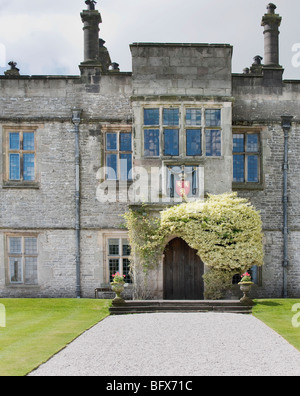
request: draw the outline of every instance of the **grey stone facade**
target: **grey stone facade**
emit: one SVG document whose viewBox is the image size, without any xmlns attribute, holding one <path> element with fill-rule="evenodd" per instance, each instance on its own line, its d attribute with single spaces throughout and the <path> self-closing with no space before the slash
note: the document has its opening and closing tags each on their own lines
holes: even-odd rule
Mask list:
<svg viewBox="0 0 300 396">
<path fill-rule="evenodd" d="M 109 240 L 125 240 L 127 236 L 122 217 L 132 203 L 148 202 L 158 211 L 168 203 L 168 168 L 176 166 L 197 167 L 197 196 L 234 191 L 247 198 L 261 211 L 264 229 L 265 263 L 254 291 L 257 297 L 281 297 L 283 293 L 283 176 L 284 136 L 281 124 L 281 115 L 288 113 L 294 116 L 289 136 L 288 205 L 289 232 L 288 239 L 289 264 L 287 270 L 288 297 L 300 297 L 300 259 L 299 250 L 300 230 L 299 187 L 300 169 L 299 160 L 300 82 L 282 80 L 283 70 L 276 57 L 279 21 L 275 9 L 269 7 L 264 19 L 267 36 L 265 44 L 269 65 L 253 65 L 249 74 L 231 74 L 232 46 L 225 44 L 134 43 L 130 46 L 133 63 L 133 73 L 119 72 L 116 67 L 109 67 L 109 55 L 102 42 L 98 43 L 98 23 L 102 20 L 97 10 L 85 10 L 82 15 L 84 24 L 85 44 L 84 60 L 80 65 L 80 76 L 28 76 L 9 74 L 0 78 L 0 297 L 76 297 L 76 218 L 75 179 L 75 128 L 71 118 L 71 109 L 78 108 L 83 110 L 79 127 L 80 151 L 80 296 L 89 298 L 94 296 L 94 289 L 109 282 Z M 162 169 L 161 184 L 150 185 L 150 179 L 138 188 L 143 191 L 134 202 L 128 198 L 134 183 L 122 180 L 106 180 L 104 166 L 109 155 L 107 140 L 109 134 L 123 134 L 132 134 L 132 166 L 141 167 L 150 175 L 153 168 Z M 154 127 L 161 132 L 158 143 L 160 155 L 146 156 L 144 109 L 173 109 L 179 109 L 180 117 L 179 124 L 178 155 L 165 154 L 163 124 Z M 258 183 L 233 183 L 233 133 L 258 133 L 260 137 L 260 177 Z M 211 129 L 202 123 L 202 154 L 188 157 L 186 137 L 183 133 L 187 109 L 198 109 L 204 118 L 207 110 L 220 110 L 221 118 L 220 125 L 213 127 L 220 135 L 220 151 L 216 156 L 205 153 Z M 11 133 L 22 135 L 34 131 L 34 175 L 30 181 L 12 178 L 12 158 L 26 158 L 25 146 L 12 150 Z M 154 296 L 162 297 L 162 262 L 154 279 Z M 37 259 L 35 282 L 26 281 L 28 264 L 36 253 Z M 14 261 L 22 262 L 22 276 L 18 273 L 19 281 L 11 281 Z M 37 252 L 26 253 L 26 239 L 37 238 Z M 272 36 L 265 24 L 275 15 L 278 22 Z M 10 238 L 23 243 L 23 251 L 12 250 Z M 118 197 L 110 202 L 103 200 L 107 191 Z M 119 251 L 119 260 L 125 260 Z"/>
</svg>

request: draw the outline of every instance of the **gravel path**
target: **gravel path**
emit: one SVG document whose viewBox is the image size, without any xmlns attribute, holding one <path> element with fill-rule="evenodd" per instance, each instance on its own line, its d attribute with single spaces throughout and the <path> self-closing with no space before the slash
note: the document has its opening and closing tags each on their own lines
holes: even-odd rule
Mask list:
<svg viewBox="0 0 300 396">
<path fill-rule="evenodd" d="M 35 376 L 219 376 L 285 376 L 289 375 L 300 376 L 300 353 L 280 336 L 256 318 L 250 315 L 218 313 L 160 313 L 118 316 L 110 316 L 82 335 L 30 375 Z"/>
</svg>

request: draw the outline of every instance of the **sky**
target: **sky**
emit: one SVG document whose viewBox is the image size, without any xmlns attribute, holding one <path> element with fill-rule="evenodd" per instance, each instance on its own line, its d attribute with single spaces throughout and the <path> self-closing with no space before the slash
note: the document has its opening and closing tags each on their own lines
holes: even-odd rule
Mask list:
<svg viewBox="0 0 300 396">
<path fill-rule="evenodd" d="M 98 0 L 96 7 L 102 15 L 99 37 L 105 40 L 113 62 L 119 63 L 121 71 L 132 71 L 131 56 L 129 45 L 134 42 L 221 43 L 233 45 L 233 54 L 232 69 L 233 73 L 241 73 L 245 67 L 250 67 L 256 55 L 264 56 L 264 41 L 261 20 L 268 4 L 267 0 L 254 0 L 250 2 L 243 0 Z M 21 74 L 26 75 L 80 75 L 78 66 L 83 60 L 83 34 L 80 13 L 86 6 L 84 0 L 0 0 L 0 75 L 10 67 L 6 64 L 12 60 L 16 62 Z M 276 0 L 277 11 L 283 18 L 280 30 L 280 64 L 285 68 L 284 79 L 300 79 L 300 26 L 299 22 L 300 0 Z"/>
</svg>

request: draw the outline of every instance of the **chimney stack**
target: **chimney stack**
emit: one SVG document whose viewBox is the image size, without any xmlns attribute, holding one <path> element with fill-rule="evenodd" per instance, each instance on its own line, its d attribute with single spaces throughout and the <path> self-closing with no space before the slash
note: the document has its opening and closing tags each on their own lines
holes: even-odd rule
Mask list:
<svg viewBox="0 0 300 396">
<path fill-rule="evenodd" d="M 281 23 L 282 19 L 280 15 L 275 13 L 276 8 L 276 4 L 270 3 L 267 6 L 267 13 L 263 16 L 261 25 L 264 27 L 264 66 L 271 67 L 280 67 L 279 64 L 279 27 Z"/>
<path fill-rule="evenodd" d="M 84 60 L 83 64 L 87 63 L 90 64 L 99 64 L 99 25 L 102 21 L 101 16 L 98 10 L 95 10 L 95 6 L 96 2 L 92 0 L 86 0 L 85 2 L 89 8 L 87 10 L 83 10 L 81 14 L 82 21 L 84 24 L 83 30 L 84 32 Z"/>
</svg>

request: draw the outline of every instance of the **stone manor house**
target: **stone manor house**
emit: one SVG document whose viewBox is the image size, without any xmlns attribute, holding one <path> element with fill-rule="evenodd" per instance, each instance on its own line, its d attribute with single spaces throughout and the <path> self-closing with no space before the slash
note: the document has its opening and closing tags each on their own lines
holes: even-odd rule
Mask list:
<svg viewBox="0 0 300 396">
<path fill-rule="evenodd" d="M 133 72 L 121 72 L 117 64 L 112 62 L 104 41 L 99 36 L 100 13 L 95 8 L 95 2 L 87 0 L 87 8 L 81 12 L 84 36 L 84 60 L 79 66 L 80 74 L 76 76 L 25 76 L 12 61 L 9 68 L 0 79 L 0 297 L 94 297 L 94 290 L 109 283 L 114 272 L 119 271 L 125 275 L 130 288 L 129 266 L 130 248 L 122 214 L 144 202 L 157 212 L 182 200 L 183 191 L 191 199 L 203 199 L 206 195 L 237 191 L 240 196 L 248 198 L 261 213 L 263 222 L 265 261 L 263 268 L 251 268 L 255 284 L 252 292 L 258 297 L 300 297 L 300 81 L 284 80 L 279 57 L 279 29 L 282 19 L 271 2 L 262 18 L 265 53 L 254 58 L 254 63 L 239 74 L 232 74 L 232 46 L 227 44 L 133 43 L 131 47 Z M 184 241 L 175 238 L 170 241 L 153 282 L 153 297 L 169 299 L 204 298 L 202 275 L 206 267 Z M 195 296 L 190 294 L 187 278 L 191 274 L 198 292 Z M 181 276 L 178 267 L 189 269 Z"/>
</svg>

